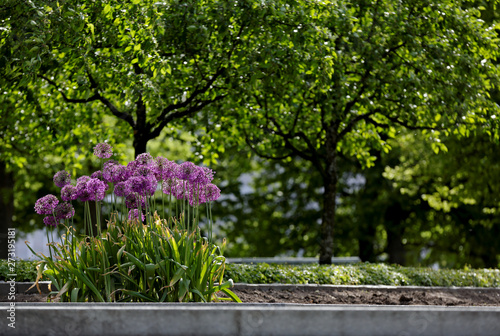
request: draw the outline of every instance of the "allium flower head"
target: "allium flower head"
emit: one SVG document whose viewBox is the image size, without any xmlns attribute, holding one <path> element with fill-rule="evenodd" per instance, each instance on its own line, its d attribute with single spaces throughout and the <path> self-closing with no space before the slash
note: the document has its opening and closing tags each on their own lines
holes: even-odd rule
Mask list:
<svg viewBox="0 0 500 336">
<path fill-rule="evenodd" d="M 86 188 L 87 192 L 91 195 L 90 200 L 100 201 L 104 198 L 106 190 L 107 190 L 107 184 L 100 180 L 96 178 L 91 178 L 86 184 Z"/>
<path fill-rule="evenodd" d="M 141 208 L 145 208 L 145 198 L 141 196 L 137 193 L 131 193 L 127 196 L 126 197 L 125 204 L 127 208 L 131 209 L 132 208 L 137 208 L 139 207 L 139 203 L 140 201 L 140 206 Z"/>
<path fill-rule="evenodd" d="M 56 220 L 53 216 L 47 216 L 45 217 L 44 217 L 43 221 L 46 226 L 50 226 L 57 227 L 58 222 Z"/>
<path fill-rule="evenodd" d="M 175 162 L 169 160 L 163 157 L 160 156 L 155 159 L 155 163 L 153 171 L 154 171 L 155 176 L 158 181 L 162 181 L 171 178 L 175 178 L 177 174 L 178 166 Z"/>
<path fill-rule="evenodd" d="M 77 186 L 77 188 L 79 184 L 82 183 L 86 184 L 86 182 L 87 182 L 92 178 L 89 176 L 84 175 L 80 177 L 76 180 Z"/>
<path fill-rule="evenodd" d="M 112 148 L 109 144 L 105 143 L 98 143 L 94 148 L 94 155 L 95 155 L 100 158 L 105 159 L 110 158 L 112 155 Z"/>
<path fill-rule="evenodd" d="M 64 201 L 72 201 L 77 199 L 78 198 L 78 194 L 77 189 L 75 186 L 71 185 L 65 185 L 61 190 L 61 199 Z"/>
<path fill-rule="evenodd" d="M 49 194 L 37 200 L 35 204 L 35 212 L 38 214 L 52 214 L 52 213 L 56 207 L 59 202 L 59 201 L 55 195 Z"/>
<path fill-rule="evenodd" d="M 211 183 L 214 177 L 214 171 L 206 167 L 198 167 L 198 169 L 199 173 L 194 181 L 196 183 L 197 183 L 201 185 L 205 185 Z"/>
<path fill-rule="evenodd" d="M 204 188 L 204 192 L 206 201 L 213 201 L 217 200 L 220 196 L 220 190 L 216 185 L 212 184 L 207 184 Z"/>
<path fill-rule="evenodd" d="M 200 172 L 198 167 L 191 162 L 184 162 L 179 166 L 179 170 L 178 177 L 183 180 L 194 182 Z"/>
<path fill-rule="evenodd" d="M 162 178 L 163 180 L 170 179 L 176 179 L 179 177 L 180 169 L 180 165 L 179 165 L 173 161 L 169 161 L 167 165 L 163 168 L 162 174 Z"/>
<path fill-rule="evenodd" d="M 67 171 L 63 170 L 58 172 L 54 175 L 53 180 L 56 186 L 61 188 L 71 183 L 71 177 L 69 173 Z"/>
<path fill-rule="evenodd" d="M 143 213 L 142 212 L 140 213 L 141 217 L 141 219 L 139 219 L 139 210 L 137 209 L 131 209 L 129 212 L 129 214 L 128 219 L 131 220 L 136 220 L 136 219 L 142 222 L 145 220 L 145 217 Z"/>
<path fill-rule="evenodd" d="M 108 165 L 103 167 L 103 179 L 105 182 L 109 182 L 116 183 L 124 181 L 128 178 L 127 169 L 126 167 L 118 164 L 113 164 L 115 165 Z"/>
<path fill-rule="evenodd" d="M 87 189 L 87 182 L 92 179 L 88 176 L 83 175 L 85 176 L 78 177 L 76 185 L 77 195 L 78 199 L 83 202 L 91 200 L 91 195 Z"/>
<path fill-rule="evenodd" d="M 147 177 L 154 174 L 153 166 L 144 165 L 142 166 L 137 167 L 134 173 L 134 176 L 142 176 Z"/>
<path fill-rule="evenodd" d="M 156 178 L 152 175 L 144 176 L 141 175 L 137 176 L 133 176 L 128 179 L 127 183 L 131 191 L 136 192 L 142 195 L 151 195 L 155 192 L 157 187 L 157 183 Z"/>
<path fill-rule="evenodd" d="M 168 195 L 173 194 L 173 191 L 177 184 L 177 180 L 172 178 L 169 178 L 162 181 L 162 192 Z"/>
<path fill-rule="evenodd" d="M 153 157 L 148 153 L 142 153 L 137 156 L 135 161 L 140 165 L 148 165 L 152 163 L 153 163 Z"/>
<path fill-rule="evenodd" d="M 177 180 L 175 185 L 172 190 L 172 194 L 179 200 L 186 199 L 188 199 L 189 195 L 188 184 L 187 186 L 187 181 L 181 180 Z"/>
<path fill-rule="evenodd" d="M 66 202 L 62 203 L 59 203 L 55 209 L 54 212 L 56 219 L 68 219 L 74 216 L 75 212 L 75 210 L 71 204 Z"/>
<path fill-rule="evenodd" d="M 114 194 L 117 196 L 121 197 L 125 197 L 129 195 L 132 192 L 127 182 L 120 182 L 116 184 L 114 188 Z"/>
<path fill-rule="evenodd" d="M 95 178 L 98 179 L 103 180 L 103 175 L 101 171 L 102 170 L 99 170 L 91 174 L 91 178 Z"/>
<path fill-rule="evenodd" d="M 120 163 L 117 161 L 112 159 L 110 160 L 109 160 L 105 162 L 104 162 L 103 166 L 104 168 L 108 166 L 118 165 Z"/>
</svg>

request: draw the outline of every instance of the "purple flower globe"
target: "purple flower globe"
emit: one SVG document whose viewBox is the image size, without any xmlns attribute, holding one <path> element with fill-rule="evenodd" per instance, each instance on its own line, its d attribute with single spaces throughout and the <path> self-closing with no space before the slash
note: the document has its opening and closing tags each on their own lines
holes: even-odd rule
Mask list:
<svg viewBox="0 0 500 336">
<path fill-rule="evenodd" d="M 112 156 L 113 152 L 112 153 L 112 148 L 109 144 L 105 143 L 98 143 L 94 148 L 94 155 L 95 155 L 100 158 L 105 159 L 109 158 Z"/>
<path fill-rule="evenodd" d="M 67 171 L 63 170 L 58 172 L 54 175 L 53 180 L 56 186 L 61 188 L 71 183 L 71 177 L 69 173 Z"/>
<path fill-rule="evenodd" d="M 46 226 L 50 226 L 57 227 L 58 222 L 57 221 L 53 216 L 47 216 L 45 217 L 44 217 L 43 221 Z"/>
<path fill-rule="evenodd" d="M 47 215 L 52 213 L 55 209 L 59 201 L 55 195 L 49 194 L 37 200 L 35 204 L 35 212 L 38 214 L 43 214 Z"/>
<path fill-rule="evenodd" d="M 54 211 L 54 213 L 57 219 L 68 219 L 74 216 L 75 212 L 75 211 L 74 207 L 69 203 L 65 202 L 63 203 L 59 203 L 56 207 Z"/>
<path fill-rule="evenodd" d="M 65 185 L 61 190 L 61 199 L 64 201 L 72 201 L 77 199 L 78 197 L 78 192 L 76 187 L 72 185 Z"/>
</svg>

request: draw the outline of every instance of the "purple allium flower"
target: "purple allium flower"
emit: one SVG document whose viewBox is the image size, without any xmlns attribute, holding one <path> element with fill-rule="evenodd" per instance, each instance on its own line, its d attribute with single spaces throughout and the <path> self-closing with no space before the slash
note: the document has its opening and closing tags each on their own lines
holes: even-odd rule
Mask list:
<svg viewBox="0 0 500 336">
<path fill-rule="evenodd" d="M 119 164 L 119 162 L 115 160 L 111 159 L 112 160 L 107 160 L 109 161 L 104 162 L 103 166 L 104 168 L 108 166 L 117 165 Z"/>
<path fill-rule="evenodd" d="M 195 165 L 191 162 L 184 162 L 179 166 L 179 170 L 178 177 L 183 180 L 194 182 L 200 172 L 197 166 Z"/>
<path fill-rule="evenodd" d="M 105 143 L 98 143 L 94 148 L 94 155 L 95 155 L 100 158 L 106 159 L 111 157 L 113 153 L 112 152 L 112 148 L 109 144 Z"/>
<path fill-rule="evenodd" d="M 88 193 L 91 195 L 90 200 L 100 201 L 104 198 L 106 190 L 107 190 L 107 184 L 100 180 L 96 178 L 91 178 L 86 184 L 86 188 Z"/>
<path fill-rule="evenodd" d="M 69 173 L 67 171 L 63 170 L 58 172 L 54 175 L 53 180 L 56 186 L 61 188 L 71 183 L 71 177 Z"/>
<path fill-rule="evenodd" d="M 105 182 L 109 182 L 116 183 L 124 181 L 128 179 L 127 168 L 127 167 L 121 165 L 115 164 L 113 165 L 108 165 L 103 167 L 103 179 Z"/>
<path fill-rule="evenodd" d="M 92 178 L 89 176 L 84 175 L 80 177 L 76 180 L 77 186 L 78 188 L 78 184 L 82 183 L 86 184 L 86 182 L 87 182 Z"/>
<path fill-rule="evenodd" d="M 102 170 L 99 170 L 91 174 L 91 178 L 103 180 L 103 175 L 101 171 Z"/>
<path fill-rule="evenodd" d="M 56 207 L 59 202 L 59 201 L 55 195 L 49 194 L 37 200 L 35 204 L 35 212 L 38 214 L 52 214 L 52 213 Z"/>
<path fill-rule="evenodd" d="M 126 197 L 125 203 L 126 207 L 130 209 L 133 208 L 138 208 L 139 206 L 139 199 L 141 208 L 145 208 L 145 198 L 141 196 L 137 193 L 132 193 L 127 196 Z"/>
<path fill-rule="evenodd" d="M 131 176 L 127 181 L 128 184 L 130 188 L 133 192 L 136 192 L 142 195 L 146 191 L 149 186 L 148 180 L 146 177 L 142 176 Z"/>
<path fill-rule="evenodd" d="M 154 172 L 156 179 L 160 181 L 163 180 L 163 176 L 164 172 L 170 161 L 163 157 L 159 156 L 155 158 L 154 171 Z"/>
<path fill-rule="evenodd" d="M 214 174 L 213 170 L 210 169 L 206 167 L 198 167 L 199 174 L 198 175 L 194 181 L 195 183 L 199 183 L 201 185 L 205 185 L 211 183 L 214 177 L 215 172 Z"/>
<path fill-rule="evenodd" d="M 154 167 L 154 173 L 157 180 L 160 181 L 166 180 L 170 178 L 176 178 L 178 177 L 179 165 L 174 162 L 175 161 L 170 161 L 167 159 L 159 156 L 155 160 L 156 163 Z"/>
<path fill-rule="evenodd" d="M 131 192 L 130 188 L 127 182 L 120 182 L 116 184 L 114 188 L 114 193 L 115 195 L 120 197 L 124 197 L 128 196 Z"/>
<path fill-rule="evenodd" d="M 156 191 L 158 187 L 158 182 L 155 177 L 154 175 L 147 176 L 148 186 L 146 189 L 146 194 L 152 196 Z"/>
<path fill-rule="evenodd" d="M 77 189 L 75 186 L 71 185 L 65 185 L 61 190 L 61 199 L 64 201 L 72 201 L 77 199 L 78 198 L 78 194 Z"/>
<path fill-rule="evenodd" d="M 172 193 L 178 200 L 187 199 L 188 199 L 189 195 L 188 184 L 187 186 L 187 181 L 181 180 L 177 180 L 176 184 L 175 185 L 172 189 Z"/>
<path fill-rule="evenodd" d="M 88 201 L 91 199 L 91 195 L 87 189 L 87 182 L 92 178 L 88 176 L 83 176 L 79 177 L 76 182 L 76 186 L 77 194 L 78 199 L 83 202 Z"/>
<path fill-rule="evenodd" d="M 139 210 L 137 209 L 131 209 L 129 212 L 128 220 L 134 220 L 136 219 L 140 221 L 141 222 L 143 222 L 145 218 L 144 214 L 141 211 L 141 220 L 139 220 Z"/>
<path fill-rule="evenodd" d="M 84 202 L 89 201 L 93 199 L 93 196 L 85 186 L 83 189 L 79 189 L 78 192 L 78 200 L 82 202 Z"/>
<path fill-rule="evenodd" d="M 57 219 L 68 219 L 74 216 L 75 212 L 75 210 L 71 204 L 66 202 L 64 203 L 59 203 L 56 208 L 55 207 L 54 213 Z"/>
<path fill-rule="evenodd" d="M 50 226 L 57 227 L 58 223 L 54 217 L 52 216 L 47 216 L 45 217 L 44 217 L 43 221 L 46 226 Z"/>
<path fill-rule="evenodd" d="M 134 173 L 134 176 L 142 176 L 147 177 L 154 174 L 154 167 L 152 166 L 145 165 L 137 167 Z"/>
<path fill-rule="evenodd" d="M 162 189 L 163 193 L 168 194 L 166 195 L 174 194 L 174 188 L 175 188 L 177 184 L 177 180 L 173 178 L 169 178 L 167 179 L 162 181 Z"/>
<path fill-rule="evenodd" d="M 217 200 L 220 196 L 220 189 L 215 185 L 210 183 L 205 186 L 204 189 L 205 198 L 207 202 Z"/>
<path fill-rule="evenodd" d="M 135 161 L 140 165 L 148 165 L 152 163 L 153 163 L 153 157 L 148 153 L 142 153 L 137 156 Z"/>
</svg>

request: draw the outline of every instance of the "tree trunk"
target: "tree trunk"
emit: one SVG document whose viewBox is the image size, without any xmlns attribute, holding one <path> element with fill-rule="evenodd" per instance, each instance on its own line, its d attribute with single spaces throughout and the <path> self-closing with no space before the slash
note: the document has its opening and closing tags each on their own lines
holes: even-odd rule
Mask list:
<svg viewBox="0 0 500 336">
<path fill-rule="evenodd" d="M 324 189 L 323 202 L 323 209 L 321 229 L 320 253 L 319 264 L 331 264 L 331 260 L 333 256 L 333 234 L 335 222 L 336 200 L 338 177 L 336 162 L 337 139 L 336 128 L 332 127 L 327 130 L 327 140 L 325 145 L 326 153 L 326 164 L 323 176 Z"/>
<path fill-rule="evenodd" d="M 376 262 L 375 246 L 374 241 L 376 233 L 376 228 L 373 224 L 373 222 L 364 222 L 360 228 L 359 233 L 358 242 L 359 256 L 362 262 Z"/>
<path fill-rule="evenodd" d="M 406 265 L 406 251 L 402 241 L 404 232 L 404 221 L 409 215 L 396 200 L 395 202 L 386 209 L 384 216 L 384 222 L 387 234 L 387 244 L 388 262 L 393 264 Z"/>
<path fill-rule="evenodd" d="M 6 165 L 4 162 L 0 161 L 0 258 L 7 259 L 8 253 L 8 246 L 7 242 L 8 238 L 8 229 L 13 227 L 12 219 L 14 212 L 14 177 L 12 172 L 7 172 Z"/>
<path fill-rule="evenodd" d="M 139 131 L 134 131 L 134 137 L 133 144 L 135 152 L 135 157 L 136 157 L 140 154 L 145 153 L 147 152 L 146 147 L 147 149 L 147 143 L 149 139 L 141 132 Z"/>
<path fill-rule="evenodd" d="M 337 182 L 336 177 L 325 182 L 325 189 L 323 197 L 323 211 L 321 229 L 320 255 L 319 262 L 321 264 L 331 264 L 331 260 L 333 256 L 333 233 L 335 221 L 335 208 L 336 194 Z"/>
</svg>

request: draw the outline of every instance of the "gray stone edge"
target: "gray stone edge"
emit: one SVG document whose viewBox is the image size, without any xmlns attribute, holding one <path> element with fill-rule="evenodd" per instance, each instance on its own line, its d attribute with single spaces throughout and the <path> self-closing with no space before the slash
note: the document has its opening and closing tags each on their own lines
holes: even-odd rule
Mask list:
<svg viewBox="0 0 500 336">
<path fill-rule="evenodd" d="M 217 303 L 199 304 L 171 303 L 167 304 L 147 303 L 75 303 L 69 304 L 47 303 L 16 303 L 13 308 L 7 303 L 0 303 L 0 310 L 4 314 L 13 314 L 16 324 L 16 329 L 0 328 L 0 335 L 26 335 L 34 336 L 41 335 L 143 335 L 288 335 L 345 335 L 399 335 L 455 335 L 497 335 L 500 328 L 500 307 L 456 307 L 434 306 L 391 306 L 335 305 L 279 304 L 235 304 Z M 7 326 L 9 315 L 0 322 Z"/>
</svg>

